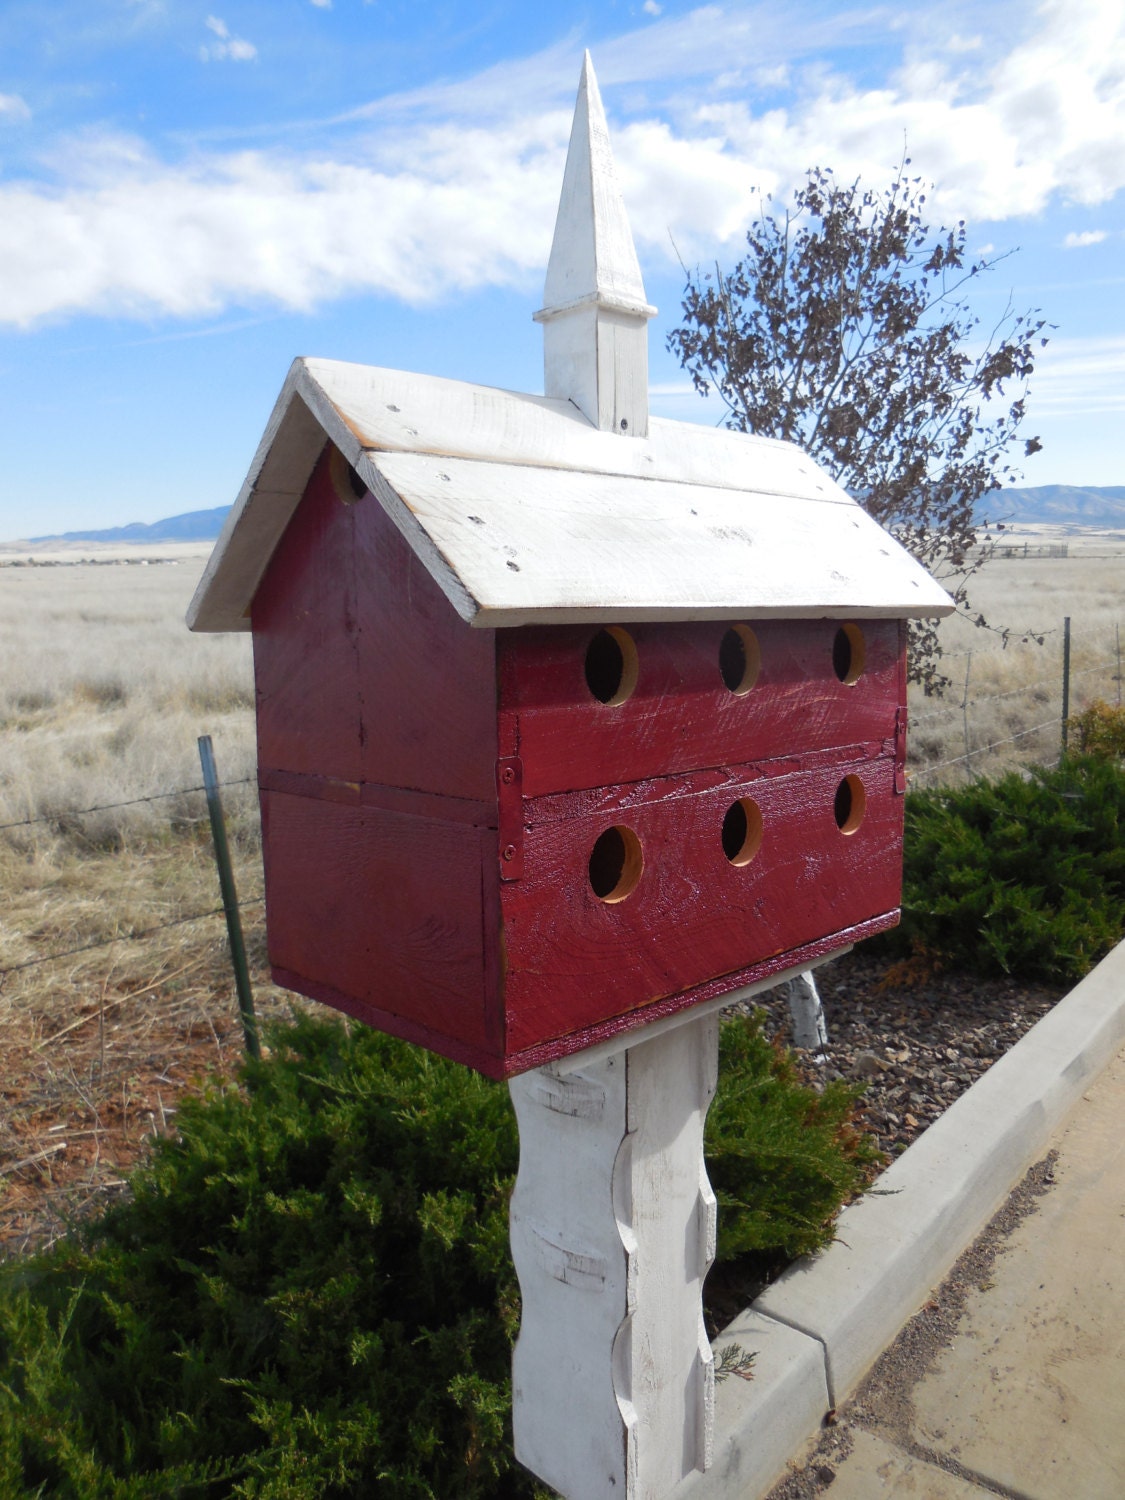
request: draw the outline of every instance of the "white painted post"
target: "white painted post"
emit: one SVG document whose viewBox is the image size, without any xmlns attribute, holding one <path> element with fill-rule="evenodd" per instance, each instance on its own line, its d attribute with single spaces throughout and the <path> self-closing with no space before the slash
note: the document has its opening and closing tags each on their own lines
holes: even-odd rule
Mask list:
<svg viewBox="0 0 1125 1500">
<path fill-rule="evenodd" d="M 687 1474 L 710 1463 L 714 1381 L 713 1360 L 702 1317 L 701 1288 L 715 1251 L 716 1207 L 704 1167 L 703 1130 L 717 1075 L 718 1015 L 689 1014 L 670 1030 L 611 1052 L 602 1047 L 515 1078 L 509 1083 L 520 1130 L 520 1167 L 511 1207 L 511 1243 L 522 1294 L 522 1322 L 513 1362 L 513 1418 L 517 1458 L 569 1500 L 663 1500 Z"/>
<path fill-rule="evenodd" d="M 796 1047 L 811 1051 L 817 1051 L 827 1047 L 828 1037 L 823 1008 L 812 971 L 802 974 L 788 982 L 786 988 L 794 1043 Z"/>
</svg>

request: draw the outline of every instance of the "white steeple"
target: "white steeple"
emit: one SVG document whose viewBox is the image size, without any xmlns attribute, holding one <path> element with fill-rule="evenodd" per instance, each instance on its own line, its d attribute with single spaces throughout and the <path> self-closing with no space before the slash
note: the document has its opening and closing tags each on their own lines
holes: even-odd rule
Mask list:
<svg viewBox="0 0 1125 1500">
<path fill-rule="evenodd" d="M 647 303 L 634 243 L 616 175 L 604 111 L 590 56 L 585 53 L 553 241 L 545 282 L 543 308 L 533 316 L 544 325 L 545 394 L 570 399 L 596 427 L 631 436 L 648 435 L 647 322 L 657 310 Z"/>
</svg>

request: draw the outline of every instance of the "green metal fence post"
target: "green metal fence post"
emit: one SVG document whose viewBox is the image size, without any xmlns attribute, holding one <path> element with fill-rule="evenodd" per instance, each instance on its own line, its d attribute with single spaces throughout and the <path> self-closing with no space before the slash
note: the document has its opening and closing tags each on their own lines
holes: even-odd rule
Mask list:
<svg viewBox="0 0 1125 1500">
<path fill-rule="evenodd" d="M 1063 757 L 1068 753 L 1068 729 L 1070 686 L 1071 628 L 1071 617 L 1064 617 L 1064 648 L 1063 671 L 1061 744 Z"/>
</svg>

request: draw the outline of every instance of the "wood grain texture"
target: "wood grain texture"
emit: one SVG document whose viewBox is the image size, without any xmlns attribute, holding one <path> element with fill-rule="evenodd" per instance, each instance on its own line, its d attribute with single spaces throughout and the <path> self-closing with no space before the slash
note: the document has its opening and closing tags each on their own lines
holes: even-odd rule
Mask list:
<svg viewBox="0 0 1125 1500">
<path fill-rule="evenodd" d="M 657 1000 L 642 1011 L 613 1016 L 548 1041 L 509 1051 L 504 1064 L 507 1077 L 550 1063 L 562 1065 L 565 1059 L 593 1048 L 616 1047 L 633 1029 L 666 1021 L 707 1002 L 725 1002 L 726 998 L 768 987 L 775 976 L 789 974 L 804 967 L 813 966 L 871 936 L 895 926 L 900 919 L 897 908 L 860 923 L 850 929 L 830 934 L 785 953 L 777 954 L 731 974 L 718 976 L 677 994 Z"/>
<path fill-rule="evenodd" d="M 702 1320 L 701 1285 L 714 1252 L 715 1205 L 703 1164 L 703 1127 L 716 1082 L 718 1017 L 708 1015 L 595 1062 L 577 1058 L 577 1072 L 547 1066 L 510 1083 L 520 1129 L 520 1167 L 511 1207 L 511 1240 L 521 1291 L 521 1328 L 513 1359 L 513 1426 L 517 1457 L 562 1494 L 588 1500 L 663 1500 L 692 1469 L 708 1464 L 714 1364 Z"/>
<path fill-rule="evenodd" d="M 494 802 L 496 746 L 494 640 L 490 633 L 468 631 L 372 495 L 351 504 L 342 503 L 331 481 L 326 453 L 321 459 L 255 599 L 253 614 L 260 767 L 266 772 L 280 771 L 431 792 L 451 797 Z"/>
<path fill-rule="evenodd" d="M 507 961 L 506 1000 L 510 1054 L 646 1007 L 723 975 L 729 976 L 897 909 L 900 889 L 902 799 L 894 793 L 893 755 L 771 776 L 733 766 L 718 787 L 705 774 L 694 791 L 674 782 L 670 796 L 661 782 L 636 784 L 613 811 L 585 809 L 581 795 L 525 806 L 524 878 L 501 889 Z M 614 905 L 596 898 L 588 878 L 589 856 L 599 835 L 614 825 L 629 827 L 641 842 L 645 869 L 633 894 Z M 732 801 L 751 796 L 761 811 L 764 832 L 760 852 L 749 866 L 732 866 L 721 843 L 724 817 Z M 849 773 L 859 777 L 868 795 L 864 822 L 853 835 L 841 834 L 833 811 L 838 784 Z"/>
<path fill-rule="evenodd" d="M 371 469 L 386 482 L 379 496 L 392 509 L 397 496 L 451 574 L 434 574 L 455 607 L 474 625 L 504 627 L 529 623 L 655 619 L 719 619 L 745 614 L 791 617 L 918 616 L 947 613 L 951 606 L 944 592 L 915 561 L 859 507 L 793 497 L 782 506 L 747 474 L 743 492 L 706 486 L 404 454 L 381 454 L 359 461 L 361 474 Z"/>
<path fill-rule="evenodd" d="M 855 685 L 845 686 L 833 671 L 832 654 L 838 623 L 828 620 L 784 622 L 747 619 L 758 642 L 762 661 L 755 687 L 739 697 L 726 686 L 720 672 L 720 652 L 728 623 L 626 623 L 638 651 L 637 687 L 627 701 L 614 706 L 598 701 L 586 684 L 586 650 L 599 627 L 535 627 L 498 634 L 501 738 L 522 759 L 525 795 L 534 797 L 558 790 L 620 785 L 694 769 L 797 757 L 849 743 L 893 741 L 903 666 L 898 622 L 863 621 L 867 668 Z"/>
<path fill-rule="evenodd" d="M 292 988 L 342 1007 L 360 1018 L 402 1035 L 423 1030 L 436 1050 L 471 1057 L 477 1066 L 504 1057 L 504 1028 L 485 950 L 499 947 L 495 885 L 484 874 L 495 862 L 495 833 L 461 823 L 268 791 L 262 792 L 269 960 Z"/>
<path fill-rule="evenodd" d="M 189 629 L 201 631 L 237 631 L 250 629 L 249 610 L 257 588 L 294 512 L 324 444 L 324 429 L 297 388 L 307 379 L 301 360 L 291 367 L 268 422 L 248 474 L 233 505 L 186 613 Z"/>
<path fill-rule="evenodd" d="M 356 783 L 362 779 L 364 754 L 355 573 L 354 507 L 343 506 L 330 483 L 326 452 L 318 462 L 306 492 L 276 550 L 253 605 L 254 652 L 259 768 L 308 773 Z"/>
<path fill-rule="evenodd" d="M 544 306 L 537 319 L 580 302 L 595 301 L 645 314 L 650 313 L 631 230 L 617 176 L 605 113 L 590 55 L 587 50 L 582 64 L 557 215 L 544 285 Z"/>
<path fill-rule="evenodd" d="M 615 433 L 601 432 L 566 399 L 526 394 L 428 375 L 312 358 L 301 362 L 305 376 L 297 388 L 320 416 L 326 430 L 352 463 L 360 451 L 411 452 L 585 472 L 655 478 L 744 490 L 749 484 L 778 495 L 818 497 L 850 508 L 856 502 L 795 445 L 773 439 L 652 417 L 647 440 L 623 444 Z M 328 428 L 335 421 L 340 439 Z"/>
</svg>

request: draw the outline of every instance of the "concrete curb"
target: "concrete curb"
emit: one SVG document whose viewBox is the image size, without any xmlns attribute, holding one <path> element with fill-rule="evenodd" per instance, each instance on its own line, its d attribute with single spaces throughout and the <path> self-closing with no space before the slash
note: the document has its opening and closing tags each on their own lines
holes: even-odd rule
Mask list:
<svg viewBox="0 0 1125 1500">
<path fill-rule="evenodd" d="M 754 1381 L 728 1379 L 717 1389 L 714 1462 L 708 1472 L 691 1474 L 675 1493 L 679 1500 L 758 1500 L 780 1476 L 787 1461 L 818 1428 L 825 1410 L 844 1399 L 988 1222 L 1026 1169 L 1043 1154 L 1055 1129 L 1125 1040 L 1125 946 L 1123 942 L 936 1121 L 877 1181 L 874 1192 L 843 1211 L 836 1241 L 822 1256 L 796 1263 L 715 1341 L 717 1349 L 732 1341 L 757 1353 Z"/>
</svg>

